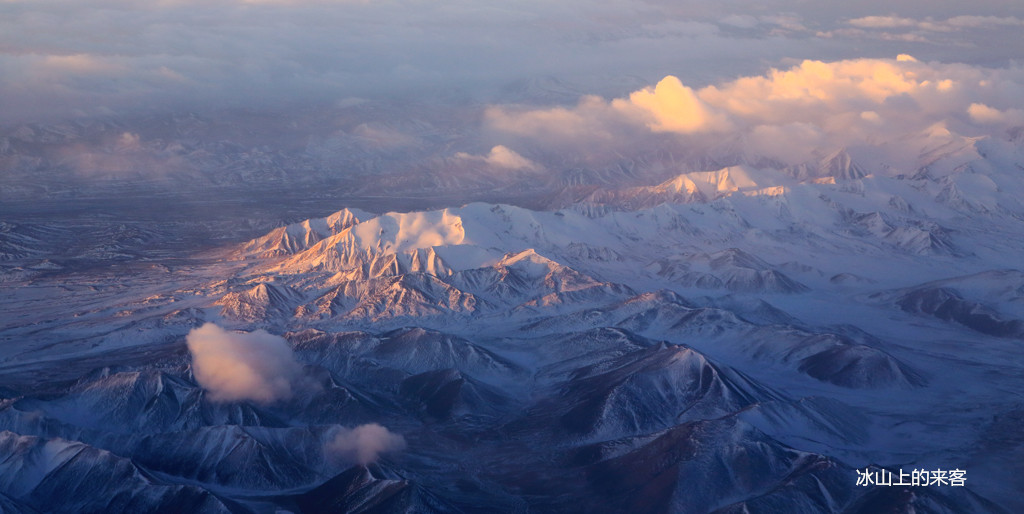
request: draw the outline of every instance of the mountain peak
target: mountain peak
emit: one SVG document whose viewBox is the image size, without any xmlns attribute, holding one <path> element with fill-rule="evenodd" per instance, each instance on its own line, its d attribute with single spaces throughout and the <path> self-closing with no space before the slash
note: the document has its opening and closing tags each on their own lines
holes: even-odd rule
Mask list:
<svg viewBox="0 0 1024 514">
<path fill-rule="evenodd" d="M 362 220 L 372 218 L 373 215 L 357 209 L 343 209 L 323 218 L 312 218 L 275 229 L 263 236 L 252 240 L 245 244 L 238 253 L 242 256 L 251 256 L 260 258 L 284 256 L 298 253 L 311 247 L 323 239 L 336 235 L 357 224 Z"/>
<path fill-rule="evenodd" d="M 550 259 L 541 255 L 534 248 L 528 248 L 519 252 L 511 252 L 505 255 L 495 266 L 512 266 L 521 263 L 528 263 L 542 265 L 549 268 L 553 266 L 558 266 L 558 264 Z"/>
<path fill-rule="evenodd" d="M 855 162 L 845 148 L 841 148 L 819 161 L 818 165 L 819 177 L 832 177 L 839 180 L 857 180 L 865 177 L 869 174 Z"/>
</svg>

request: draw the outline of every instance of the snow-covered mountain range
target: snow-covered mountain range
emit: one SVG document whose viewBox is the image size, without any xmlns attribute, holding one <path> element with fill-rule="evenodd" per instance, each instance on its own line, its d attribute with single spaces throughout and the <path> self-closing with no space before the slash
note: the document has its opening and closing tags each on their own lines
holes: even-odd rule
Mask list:
<svg viewBox="0 0 1024 514">
<path fill-rule="evenodd" d="M 366 194 L 420 175 L 403 189 L 486 190 L 507 200 L 411 211 L 372 211 L 372 201 L 272 229 L 256 219 L 246 229 L 264 235 L 229 245 L 212 236 L 199 254 L 153 243 L 196 228 L 194 220 L 175 228 L 157 218 L 102 231 L 102 218 L 81 221 L 82 229 L 42 221 L 0 222 L 0 345 L 0 511 L 409 512 L 626 512 L 1012 512 L 1022 509 L 1020 472 L 1024 319 L 1024 142 L 1015 131 L 1000 137 L 961 137 L 936 127 L 898 142 L 833 151 L 796 166 L 733 151 L 734 140 L 681 159 L 667 152 L 639 152 L 605 168 L 581 168 L 523 151 L 550 173 L 468 173 L 477 161 L 424 157 L 450 141 L 436 126 L 412 123 L 393 130 L 418 134 L 425 146 L 403 145 L 428 168 L 360 182 Z M 861 487 L 856 470 L 964 469 L 966 487 Z M 28 128 L 5 135 L 0 150 L 9 169 L 34 170 L 26 155 L 100 129 L 80 126 L 57 132 Z M 383 152 L 383 127 L 355 126 L 346 135 L 301 153 L 368 151 L 354 159 L 367 164 Z M 160 151 L 195 166 L 225 153 L 167 142 Z M 130 138 L 107 157 L 153 150 Z M 175 139 L 202 122 L 191 118 L 170 123 Z M 16 194 L 25 183 L 10 181 L 3 194 Z M 115 123 L 99 132 L 124 132 Z"/>
</svg>

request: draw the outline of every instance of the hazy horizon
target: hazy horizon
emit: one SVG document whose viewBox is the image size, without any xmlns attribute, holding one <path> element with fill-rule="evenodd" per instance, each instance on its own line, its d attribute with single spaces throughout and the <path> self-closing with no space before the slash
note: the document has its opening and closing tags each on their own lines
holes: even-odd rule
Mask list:
<svg viewBox="0 0 1024 514">
<path fill-rule="evenodd" d="M 991 1 L 962 6 L 952 2 L 824 4 L 804 1 L 685 3 L 630 0 L 597 3 L 573 2 L 277 1 L 166 1 L 147 3 L 117 0 L 99 2 L 7 1 L 0 3 L 0 124 L 135 113 L 204 112 L 223 108 L 280 109 L 295 105 L 345 102 L 354 99 L 445 97 L 455 93 L 485 104 L 496 99 L 503 88 L 518 81 L 554 76 L 581 89 L 580 94 L 619 96 L 672 74 L 694 89 L 794 65 L 806 59 L 830 61 L 861 58 L 893 58 L 906 53 L 926 62 L 1005 68 L 1024 52 L 1019 34 L 1024 24 L 1024 7 Z"/>
</svg>

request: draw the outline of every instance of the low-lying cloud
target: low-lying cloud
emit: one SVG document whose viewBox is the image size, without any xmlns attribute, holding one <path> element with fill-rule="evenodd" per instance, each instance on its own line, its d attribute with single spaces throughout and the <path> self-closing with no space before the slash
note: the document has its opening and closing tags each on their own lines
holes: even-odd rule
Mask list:
<svg viewBox="0 0 1024 514">
<path fill-rule="evenodd" d="M 537 164 L 514 151 L 503 145 L 495 145 L 486 156 L 477 156 L 462 152 L 455 153 L 454 157 L 464 161 L 480 163 L 495 168 L 511 170 L 519 170 L 532 171 L 540 169 Z"/>
<path fill-rule="evenodd" d="M 328 440 L 325 445 L 325 452 L 332 458 L 341 462 L 365 465 L 376 461 L 381 454 L 402 451 L 407 445 L 402 435 L 391 433 L 387 428 L 375 423 L 361 425 L 353 428 L 338 427 L 328 433 Z"/>
<path fill-rule="evenodd" d="M 185 338 L 192 357 L 192 372 L 198 384 L 208 391 L 210 400 L 224 402 L 249 400 L 260 403 L 269 403 L 290 398 L 297 380 L 301 377 L 302 366 L 296 361 L 293 351 L 285 339 L 262 330 L 246 333 L 228 331 L 212 323 L 193 329 Z"/>
</svg>

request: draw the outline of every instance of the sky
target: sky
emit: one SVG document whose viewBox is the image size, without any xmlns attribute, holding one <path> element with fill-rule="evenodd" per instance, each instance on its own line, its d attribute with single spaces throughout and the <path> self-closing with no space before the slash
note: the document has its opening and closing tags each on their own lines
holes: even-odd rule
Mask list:
<svg viewBox="0 0 1024 514">
<path fill-rule="evenodd" d="M 693 89 L 793 66 L 809 59 L 827 61 L 912 55 L 920 61 L 1003 69 L 1024 52 L 1024 4 L 1018 2 L 882 1 L 855 2 L 783 0 L 710 2 L 653 0 L 566 1 L 419 0 L 0 0 L 0 125 L 114 113 L 214 110 L 221 107 L 275 108 L 312 102 L 349 102 L 358 97 L 371 99 L 463 96 L 485 103 L 513 82 L 552 76 L 584 92 L 614 99 L 673 75 Z M 500 152 L 491 159 L 509 158 Z"/>
</svg>

